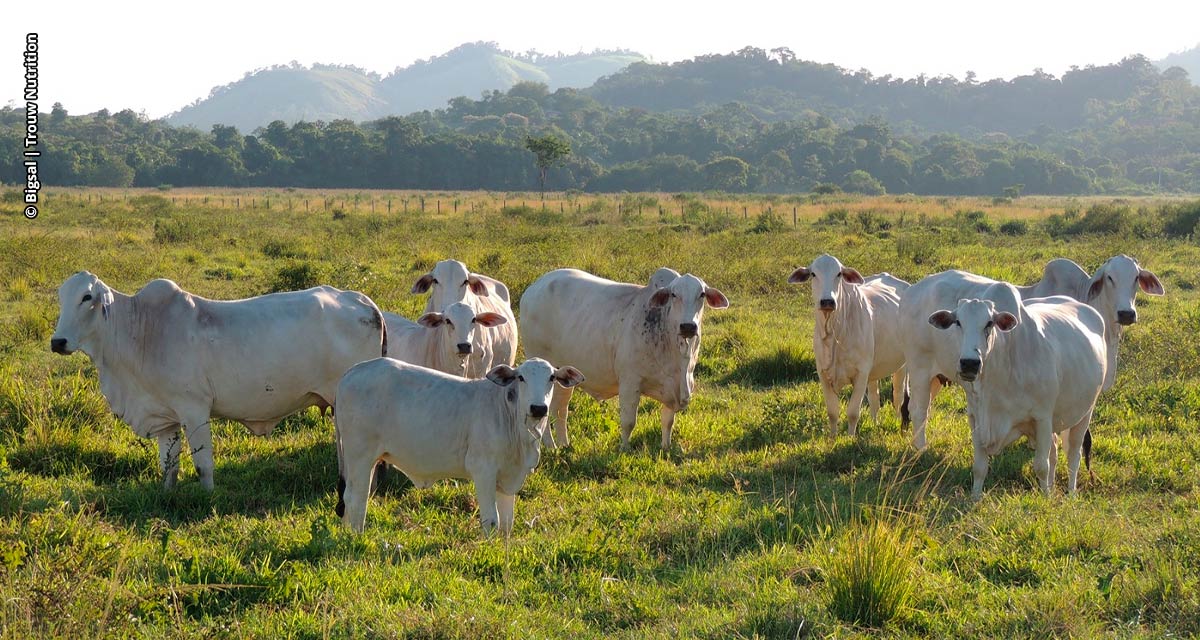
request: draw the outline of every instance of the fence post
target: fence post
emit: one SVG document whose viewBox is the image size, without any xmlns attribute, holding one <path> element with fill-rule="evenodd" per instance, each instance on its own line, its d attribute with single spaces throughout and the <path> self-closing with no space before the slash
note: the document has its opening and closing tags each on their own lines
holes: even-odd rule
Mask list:
<svg viewBox="0 0 1200 640">
<path fill-rule="evenodd" d="M 794 205 L 793 210 L 793 225 L 796 226 L 797 224 L 797 209 Z"/>
</svg>

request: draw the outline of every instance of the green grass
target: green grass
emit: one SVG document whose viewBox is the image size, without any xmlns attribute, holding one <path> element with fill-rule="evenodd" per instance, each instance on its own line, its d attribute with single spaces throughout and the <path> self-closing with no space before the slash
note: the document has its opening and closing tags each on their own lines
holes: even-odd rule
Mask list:
<svg viewBox="0 0 1200 640">
<path fill-rule="evenodd" d="M 909 198 L 864 216 L 782 218 L 730 216 L 713 225 L 647 210 L 638 218 L 606 210 L 550 216 L 501 214 L 499 204 L 390 215 L 349 208 L 341 212 L 219 207 L 214 192 L 211 205 L 152 198 L 51 201 L 33 223 L 10 202 L 0 210 L 0 637 L 58 637 L 669 638 L 924 637 L 1161 637 L 1200 634 L 1200 297 L 1196 290 L 1200 247 L 1187 240 L 1125 234 L 1048 235 L 1041 219 L 1072 206 L 1067 201 L 985 207 L 989 221 L 1024 220 L 1028 229 L 1017 235 L 954 218 L 951 212 L 982 210 L 978 202 Z M 313 280 L 367 292 L 384 308 L 414 317 L 425 303 L 408 288 L 434 261 L 452 256 L 507 283 L 515 295 L 552 267 L 571 266 L 638 283 L 663 264 L 695 273 L 730 296 L 731 309 L 707 313 L 696 399 L 676 423 L 676 448 L 660 453 L 657 406 L 644 401 L 629 453 L 618 453 L 617 407 L 575 394 L 569 451 L 548 452 L 518 497 L 516 531 L 509 541 L 481 537 L 469 482 L 446 482 L 422 491 L 395 477 L 370 502 L 366 533 L 355 537 L 334 516 L 336 469 L 331 422 L 312 410 L 288 419 L 269 437 L 254 437 L 238 424 L 216 424 L 216 491 L 205 494 L 185 459 L 177 491 L 161 491 L 154 443 L 136 437 L 109 413 L 86 356 L 55 357 L 46 344 L 57 315 L 56 287 L 72 272 L 86 268 L 128 294 L 155 277 L 170 277 L 192 292 L 216 298 L 243 297 Z M 1018 444 L 994 459 L 982 502 L 969 501 L 971 455 L 961 392 L 941 393 L 929 428 L 930 450 L 913 454 L 890 406 L 852 438 L 829 440 L 812 357 L 810 291 L 786 284 L 787 273 L 825 250 L 866 274 L 885 270 L 911 281 L 944 268 L 962 268 L 1023 283 L 1036 278 L 1046 260 L 1066 255 L 1091 268 L 1114 253 L 1131 253 L 1165 282 L 1167 297 L 1139 299 L 1141 321 L 1125 333 L 1117 388 L 1102 397 L 1093 426 L 1098 482 L 1067 499 L 1063 464 L 1051 499 L 1037 493 L 1028 449 Z M 836 206 L 859 212 L 864 203 L 842 198 Z"/>
</svg>

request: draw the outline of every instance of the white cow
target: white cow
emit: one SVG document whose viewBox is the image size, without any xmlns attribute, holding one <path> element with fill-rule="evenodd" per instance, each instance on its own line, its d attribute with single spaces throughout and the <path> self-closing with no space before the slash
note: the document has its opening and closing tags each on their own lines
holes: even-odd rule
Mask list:
<svg viewBox="0 0 1200 640">
<path fill-rule="evenodd" d="M 622 449 L 627 448 L 642 394 L 662 402 L 662 448 L 670 447 L 675 414 L 688 406 L 694 389 L 694 371 L 700 347 L 702 318 L 705 305 L 722 310 L 730 304 L 725 295 L 692 274 L 677 276 L 661 287 L 613 282 L 575 269 L 560 269 L 544 275 L 528 287 L 521 299 L 526 355 L 573 363 L 588 377 L 581 389 L 601 401 L 619 394 Z M 546 434 L 546 446 L 567 446 L 567 407 L 574 388 L 556 388 L 551 406 L 556 421 L 554 438 Z M 660 270 L 654 276 L 665 281 L 666 270 Z"/>
<path fill-rule="evenodd" d="M 441 310 L 456 302 L 466 303 L 478 313 L 491 312 L 504 316 L 507 321 L 503 326 L 497 326 L 494 331 L 477 332 L 474 338 L 472 351 L 467 368 L 469 377 L 481 377 L 498 364 L 514 365 L 518 342 L 518 330 L 516 320 L 510 305 L 510 294 L 506 285 L 490 277 L 469 272 L 464 263 L 454 260 L 444 260 L 437 263 L 430 272 L 420 277 L 413 285 L 411 292 L 417 294 L 430 292 L 425 311 L 430 312 Z"/>
<path fill-rule="evenodd" d="M 864 394 L 868 395 L 872 419 L 878 423 L 879 397 L 878 382 L 889 375 L 893 380 L 893 405 L 901 412 L 905 394 L 904 355 L 899 336 L 899 316 L 900 292 L 909 284 L 889 274 L 878 274 L 866 282 L 858 271 L 842 264 L 837 258 L 824 253 L 815 259 L 810 266 L 797 268 L 788 278 L 789 283 L 797 284 L 811 281 L 814 306 L 814 354 L 828 415 L 830 436 L 837 436 L 840 413 L 839 391 L 848 383 L 853 387 L 847 407 L 848 433 L 856 435 Z"/>
<path fill-rule="evenodd" d="M 190 294 L 168 279 L 153 280 L 131 297 L 115 291 L 87 271 L 74 274 L 59 287 L 60 315 L 51 344 L 52 351 L 66 355 L 80 349 L 91 358 L 99 374 L 100 388 L 112 410 L 140 436 L 157 438 L 164 485 L 169 490 L 176 484 L 183 428 L 203 488 L 213 489 L 213 450 L 210 417 L 222 417 L 242 422 L 256 435 L 267 435 L 283 417 L 310 406 L 334 406 L 337 383 L 345 371 L 355 363 L 387 354 L 387 335 L 381 312 L 366 295 L 325 286 L 234 301 L 214 301 Z"/>
<path fill-rule="evenodd" d="M 1006 299 L 1016 299 L 1016 313 L 1000 310 L 993 300 L 968 299 L 959 301 L 953 310 L 941 309 L 928 316 L 928 323 L 941 333 L 941 339 L 958 353 L 957 375 L 966 389 L 974 449 L 972 497 L 980 498 L 990 458 L 1023 435 L 1034 441 L 1034 470 L 1042 490 L 1049 496 L 1053 486 L 1057 456 L 1056 433 L 1066 432 L 1069 473 L 1068 493 L 1075 493 L 1082 447 L 1097 399 L 1105 382 L 1107 361 L 1103 319 L 1095 309 L 1064 296 L 1032 299 L 1023 304 L 1014 286 L 1000 284 L 1012 290 Z"/>
<path fill-rule="evenodd" d="M 389 335 L 389 357 L 457 376 L 472 378 L 482 378 L 486 371 L 478 372 L 469 368 L 470 358 L 478 333 L 485 333 L 478 328 L 490 328 L 507 324 L 507 319 L 502 315 L 491 312 L 476 313 L 467 303 L 457 302 L 445 307 L 442 312 L 429 312 L 422 315 L 415 322 L 393 313 L 383 312 Z"/>
<path fill-rule="evenodd" d="M 345 373 L 338 387 L 338 409 L 335 417 L 339 459 L 339 500 L 336 513 L 355 531 L 363 531 L 373 469 L 379 460 L 400 468 L 417 487 L 425 488 L 444 478 L 468 478 L 474 482 L 483 530 L 488 534 L 498 526 L 507 537 L 513 526 L 515 496 L 539 460 L 542 434 L 546 428 L 547 405 L 554 383 L 569 389 L 584 380 L 579 371 L 568 365 L 557 369 L 542 359 L 529 359 L 516 368 L 501 364 L 494 368 L 482 380 L 468 380 L 388 358 L 380 358 L 358 364 Z"/>
<path fill-rule="evenodd" d="M 1137 323 L 1136 294 L 1139 288 L 1145 293 L 1156 296 L 1164 295 L 1164 287 L 1155 274 L 1142 268 L 1132 257 L 1122 254 L 1108 259 L 1091 277 L 1078 264 L 1066 259 L 1056 259 L 1049 262 L 1044 269 L 1042 281 L 1026 287 L 1018 287 L 1023 300 L 1052 296 L 1066 296 L 1088 304 L 1097 310 L 1105 320 L 1105 337 L 1108 360 L 1106 370 L 1105 391 L 1113 385 L 1117 371 L 1118 349 L 1123 327 Z"/>
</svg>

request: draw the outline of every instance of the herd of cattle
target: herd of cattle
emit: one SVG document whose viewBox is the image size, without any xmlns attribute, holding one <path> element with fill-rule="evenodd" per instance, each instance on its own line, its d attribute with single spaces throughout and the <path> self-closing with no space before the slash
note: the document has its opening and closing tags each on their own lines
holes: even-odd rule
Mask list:
<svg viewBox="0 0 1200 640">
<path fill-rule="evenodd" d="M 50 347 L 58 354 L 87 353 L 97 368 L 101 390 L 112 410 L 140 436 L 157 439 L 164 487 L 175 485 L 184 434 L 203 488 L 213 488 L 212 416 L 240 421 L 256 434 L 267 435 L 282 418 L 310 406 L 334 408 L 339 474 L 337 512 L 349 526 L 361 532 L 377 463 L 398 467 L 420 488 L 447 477 L 473 480 L 484 530 L 512 531 L 515 496 L 539 460 L 541 447 L 566 446 L 568 402 L 576 386 L 597 399 L 619 398 L 622 449 L 627 447 L 643 395 L 661 402 L 662 447 L 670 447 L 674 418 L 692 398 L 704 308 L 728 308 L 727 296 L 693 275 L 660 268 L 645 285 L 613 282 L 572 268 L 549 271 L 526 289 L 519 304 L 526 361 L 514 367 L 519 335 L 508 288 L 497 280 L 470 272 L 462 262 L 446 259 L 416 281 L 411 291 L 430 294 L 425 313 L 415 321 L 381 311 L 367 295 L 325 286 L 234 301 L 214 301 L 190 294 L 168 280 L 153 280 L 132 296 L 116 292 L 90 272 L 75 273 L 59 287 L 60 315 Z M 1089 424 L 1098 395 L 1114 383 L 1121 328 L 1136 322 L 1135 291 L 1163 295 L 1160 280 L 1127 255 L 1113 256 L 1091 276 L 1069 259 L 1049 261 L 1038 284 L 1021 287 L 960 271 L 939 272 L 911 285 L 884 272 L 867 278 L 827 254 L 790 274 L 789 283 L 811 283 L 814 303 L 814 354 L 832 436 L 839 429 L 841 389 L 853 385 L 847 408 L 848 430 L 855 434 L 865 394 L 874 420 L 879 410 L 879 381 L 891 376 L 894 404 L 913 428 L 913 446 L 923 450 L 930 402 L 951 379 L 964 387 L 974 449 L 973 497 L 980 496 L 990 457 L 1024 434 L 1034 449 L 1034 469 L 1043 492 L 1052 491 L 1059 433 L 1066 440 L 1070 492 L 1075 492 L 1081 453 L 1090 446 Z"/>
</svg>

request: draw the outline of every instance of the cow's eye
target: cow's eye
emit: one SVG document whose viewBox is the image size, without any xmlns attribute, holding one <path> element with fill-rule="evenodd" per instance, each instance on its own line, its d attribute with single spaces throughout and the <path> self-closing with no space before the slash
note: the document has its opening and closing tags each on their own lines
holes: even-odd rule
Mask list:
<svg viewBox="0 0 1200 640">
<path fill-rule="evenodd" d="M 1115 282 L 1112 276 L 1107 276 L 1107 278 L 1110 283 L 1115 285 Z"/>
<path fill-rule="evenodd" d="M 988 321 L 985 325 L 984 330 L 985 332 L 989 331 L 993 328 L 994 324 L 994 322 L 992 321 Z"/>
<path fill-rule="evenodd" d="M 518 381 L 523 382 L 525 381 L 522 374 L 521 376 L 520 373 L 517 377 Z"/>
<path fill-rule="evenodd" d="M 462 284 L 463 286 L 467 286 L 469 284 L 469 280 L 464 280 Z"/>
<path fill-rule="evenodd" d="M 961 327 L 961 322 L 957 320 L 955 320 L 954 323 L 955 326 Z"/>
<path fill-rule="evenodd" d="M 438 284 L 438 280 L 435 278 L 434 278 L 431 280 L 432 284 Z"/>
<path fill-rule="evenodd" d="M 86 302 L 92 300 L 92 295 L 90 294 L 85 294 L 83 297 L 81 302 Z"/>
</svg>

